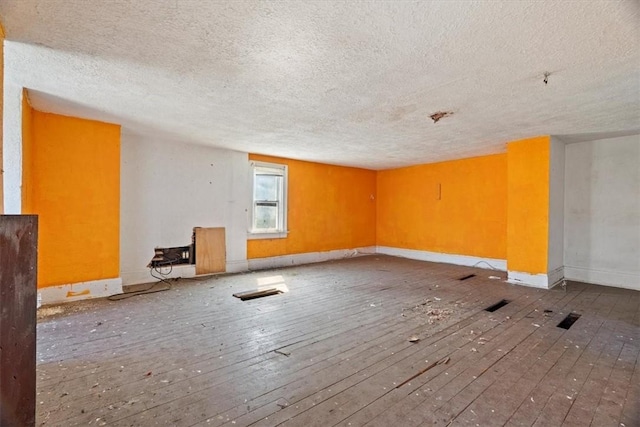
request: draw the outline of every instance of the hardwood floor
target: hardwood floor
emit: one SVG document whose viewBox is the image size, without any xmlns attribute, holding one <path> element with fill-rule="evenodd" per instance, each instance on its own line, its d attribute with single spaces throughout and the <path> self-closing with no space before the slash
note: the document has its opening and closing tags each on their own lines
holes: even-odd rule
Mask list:
<svg viewBox="0 0 640 427">
<path fill-rule="evenodd" d="M 49 426 L 101 425 L 118 426 L 335 426 L 502 426 L 640 426 L 640 292 L 575 283 L 548 291 L 511 285 L 488 276 L 506 277 L 501 272 L 374 255 L 327 263 L 175 283 L 170 290 L 116 301 L 98 300 L 45 308 L 38 325 L 37 424 Z M 274 284 L 287 293 L 242 302 L 231 294 Z M 568 331 L 555 326 L 571 311 L 582 315 Z M 492 313 L 483 309 L 503 299 L 510 303 Z M 477 276 L 462 281 L 457 279 L 470 274 Z"/>
</svg>

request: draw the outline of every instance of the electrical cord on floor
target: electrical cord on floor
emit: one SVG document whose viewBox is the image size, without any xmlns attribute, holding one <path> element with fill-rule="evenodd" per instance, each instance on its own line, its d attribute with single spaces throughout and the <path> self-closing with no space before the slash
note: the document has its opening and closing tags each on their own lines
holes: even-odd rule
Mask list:
<svg viewBox="0 0 640 427">
<path fill-rule="evenodd" d="M 171 283 L 167 280 L 165 276 L 167 276 L 171 274 L 173 269 L 173 264 L 171 261 L 169 264 L 169 270 L 167 273 L 163 273 L 161 269 L 162 268 L 161 266 L 159 270 L 157 266 L 150 267 L 150 275 L 154 278 L 171 286 Z M 159 276 L 156 276 L 152 273 L 155 271 L 157 272 Z"/>
<path fill-rule="evenodd" d="M 502 271 L 497 268 L 488 263 L 489 262 L 484 261 L 480 261 L 476 263 L 471 267 L 476 267 L 480 264 L 486 264 L 490 269 L 498 271 Z"/>
<path fill-rule="evenodd" d="M 148 294 L 170 290 L 172 287 L 172 283 L 165 277 L 171 274 L 173 268 L 173 264 L 169 263 L 169 272 L 164 273 L 157 266 L 150 267 L 150 275 L 154 278 L 158 280 L 158 282 L 155 282 L 145 289 L 136 291 L 128 292 L 108 297 L 109 300 L 114 301 L 125 299 L 140 295 Z M 167 287 L 160 288 L 156 289 L 156 286 L 161 283 L 168 285 Z M 154 275 L 154 270 L 159 276 Z"/>
</svg>

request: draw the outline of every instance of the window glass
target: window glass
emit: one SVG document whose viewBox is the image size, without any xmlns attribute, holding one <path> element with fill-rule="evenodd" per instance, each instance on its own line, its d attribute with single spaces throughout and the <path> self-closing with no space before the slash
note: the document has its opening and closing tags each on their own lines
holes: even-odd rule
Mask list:
<svg viewBox="0 0 640 427">
<path fill-rule="evenodd" d="M 258 229 L 277 229 L 277 221 L 278 217 L 277 213 L 277 204 L 269 202 L 264 203 L 258 203 L 255 209 L 255 227 Z"/>
<path fill-rule="evenodd" d="M 254 196 L 255 200 L 277 200 L 278 196 L 278 182 L 280 177 L 273 175 L 266 175 L 257 173 L 255 176 L 255 191 Z"/>
<path fill-rule="evenodd" d="M 284 233 L 285 235 L 280 237 L 286 237 L 286 166 L 274 164 L 258 162 L 251 162 L 253 191 L 252 203 L 250 232 L 255 234 Z"/>
</svg>

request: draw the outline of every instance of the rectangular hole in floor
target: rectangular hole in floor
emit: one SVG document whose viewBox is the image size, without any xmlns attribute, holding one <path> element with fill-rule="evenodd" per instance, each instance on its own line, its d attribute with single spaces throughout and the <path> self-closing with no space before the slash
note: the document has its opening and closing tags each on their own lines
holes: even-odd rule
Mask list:
<svg viewBox="0 0 640 427">
<path fill-rule="evenodd" d="M 579 314 L 575 313 L 571 312 L 556 326 L 567 330 L 582 316 Z"/>
<path fill-rule="evenodd" d="M 459 280 L 461 281 L 469 279 L 476 276 L 475 274 L 470 274 L 466 276 L 464 276 L 458 279 Z"/>
<path fill-rule="evenodd" d="M 485 311 L 492 312 L 494 312 L 504 306 L 508 304 L 510 301 L 504 299 L 486 308 Z"/>
</svg>

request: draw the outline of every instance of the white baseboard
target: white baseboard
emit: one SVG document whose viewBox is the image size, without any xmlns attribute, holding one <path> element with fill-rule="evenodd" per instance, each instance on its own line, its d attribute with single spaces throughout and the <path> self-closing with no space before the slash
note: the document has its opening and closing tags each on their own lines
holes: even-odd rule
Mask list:
<svg viewBox="0 0 640 427">
<path fill-rule="evenodd" d="M 564 266 L 560 266 L 551 271 L 550 270 L 547 274 L 548 278 L 548 284 L 549 284 L 548 288 L 551 288 L 560 283 L 565 277 L 565 270 Z"/>
<path fill-rule="evenodd" d="M 113 278 L 69 284 L 42 288 L 38 289 L 42 305 L 46 305 L 81 300 L 95 298 L 105 297 L 117 294 L 122 293 L 122 278 Z"/>
<path fill-rule="evenodd" d="M 419 250 L 407 249 L 383 246 L 377 246 L 376 253 L 418 260 L 431 262 L 444 263 L 467 266 L 503 271 L 507 271 L 507 264 L 506 260 L 462 255 L 439 253 Z"/>
<path fill-rule="evenodd" d="M 508 283 L 532 287 L 544 289 L 549 289 L 549 279 L 547 274 L 534 274 L 522 272 L 512 271 L 508 271 Z"/>
<path fill-rule="evenodd" d="M 248 261 L 245 259 L 246 260 L 227 261 L 226 264 L 226 272 L 229 273 L 233 273 L 244 272 L 248 270 L 249 269 L 248 265 Z"/>
<path fill-rule="evenodd" d="M 566 280 L 567 279 L 593 284 L 616 287 L 629 289 L 640 290 L 640 274 L 631 272 L 625 272 L 601 270 L 572 266 L 564 266 Z"/>
<path fill-rule="evenodd" d="M 341 259 L 376 253 L 375 246 L 369 247 L 361 247 L 352 249 L 336 250 L 321 252 L 316 252 L 288 255 L 264 258 L 248 259 L 248 265 L 249 270 L 259 270 L 282 267 L 322 262 L 332 260 Z"/>
<path fill-rule="evenodd" d="M 561 266 L 547 273 L 535 274 L 523 272 L 512 271 L 508 271 L 508 278 L 507 282 L 509 283 L 544 289 L 550 289 L 562 281 L 564 277 L 564 267 Z"/>
</svg>

